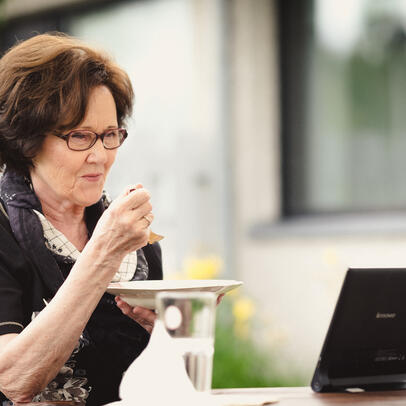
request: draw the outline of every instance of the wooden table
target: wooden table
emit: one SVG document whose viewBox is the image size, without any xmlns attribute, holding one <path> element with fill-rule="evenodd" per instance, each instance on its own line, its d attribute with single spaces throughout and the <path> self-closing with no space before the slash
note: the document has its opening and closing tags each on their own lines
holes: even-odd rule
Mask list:
<svg viewBox="0 0 406 406">
<path fill-rule="evenodd" d="M 308 387 L 284 387 L 280 388 L 260 388 L 238 389 L 221 389 L 213 390 L 214 394 L 232 395 L 237 394 L 247 398 L 247 404 L 253 404 L 249 401 L 258 396 L 269 397 L 279 399 L 275 406 L 312 406 L 335 405 L 383 405 L 387 406 L 398 405 L 406 405 L 406 390 L 392 391 L 369 392 L 351 393 L 344 392 L 342 393 L 325 393 L 323 394 L 315 393 Z M 30 403 L 18 404 L 18 406 L 77 406 L 77 404 L 70 402 L 56 402 L 54 403 Z"/>
<path fill-rule="evenodd" d="M 297 387 L 289 388 L 260 388 L 238 389 L 217 389 L 212 392 L 216 394 L 240 394 L 247 397 L 247 401 L 255 395 L 268 395 L 279 400 L 275 405 L 286 406 L 311 406 L 334 405 L 383 405 L 387 406 L 398 405 L 406 405 L 406 390 L 390 391 L 368 392 L 350 393 L 346 392 L 340 393 L 315 393 L 308 387 Z"/>
</svg>

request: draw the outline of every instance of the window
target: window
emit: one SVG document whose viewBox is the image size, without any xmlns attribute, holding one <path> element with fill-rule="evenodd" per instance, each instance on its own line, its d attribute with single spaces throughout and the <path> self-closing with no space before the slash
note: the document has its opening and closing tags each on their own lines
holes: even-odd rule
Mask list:
<svg viewBox="0 0 406 406">
<path fill-rule="evenodd" d="M 288 2 L 281 0 L 279 4 L 281 73 L 283 163 L 284 183 L 283 197 L 285 215 L 404 209 L 406 205 L 406 6 L 404 1 L 347 0 L 338 2 L 334 0 L 309 0 L 298 2 Z"/>
</svg>

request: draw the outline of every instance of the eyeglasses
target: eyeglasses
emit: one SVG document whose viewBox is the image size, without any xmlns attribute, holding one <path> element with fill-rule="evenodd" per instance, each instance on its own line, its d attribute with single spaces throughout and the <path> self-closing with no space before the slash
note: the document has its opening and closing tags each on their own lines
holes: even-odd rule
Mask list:
<svg viewBox="0 0 406 406">
<path fill-rule="evenodd" d="M 53 135 L 65 140 L 69 149 L 76 151 L 82 151 L 90 149 L 97 141 L 100 138 L 102 142 L 105 149 L 111 150 L 120 147 L 126 138 L 128 134 L 126 130 L 122 128 L 117 128 L 115 129 L 110 129 L 100 134 L 94 132 L 89 130 L 73 130 L 66 134 L 60 134 L 54 133 Z"/>
</svg>

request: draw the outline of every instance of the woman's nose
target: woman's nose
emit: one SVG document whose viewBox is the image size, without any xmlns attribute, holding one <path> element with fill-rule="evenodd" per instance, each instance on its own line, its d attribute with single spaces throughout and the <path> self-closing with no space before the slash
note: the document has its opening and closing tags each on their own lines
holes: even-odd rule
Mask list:
<svg viewBox="0 0 406 406">
<path fill-rule="evenodd" d="M 87 160 L 90 162 L 105 163 L 107 160 L 107 151 L 104 146 L 101 139 L 98 139 L 94 145 L 89 150 L 89 154 Z"/>
</svg>

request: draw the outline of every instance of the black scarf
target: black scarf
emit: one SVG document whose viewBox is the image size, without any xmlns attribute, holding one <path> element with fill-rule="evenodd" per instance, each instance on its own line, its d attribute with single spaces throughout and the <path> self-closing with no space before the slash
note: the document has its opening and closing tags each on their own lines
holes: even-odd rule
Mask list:
<svg viewBox="0 0 406 406">
<path fill-rule="evenodd" d="M 34 209 L 42 213 L 42 208 L 40 202 L 35 194 L 29 179 L 10 170 L 6 170 L 1 179 L 0 184 L 0 197 L 4 204 L 9 217 L 10 225 L 13 233 L 20 246 L 39 271 L 44 283 L 53 295 L 65 280 L 55 259 L 45 245 L 42 225 L 38 217 L 33 211 Z"/>
</svg>

